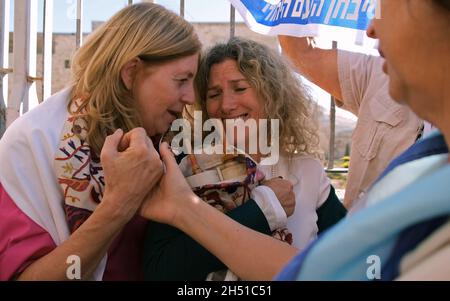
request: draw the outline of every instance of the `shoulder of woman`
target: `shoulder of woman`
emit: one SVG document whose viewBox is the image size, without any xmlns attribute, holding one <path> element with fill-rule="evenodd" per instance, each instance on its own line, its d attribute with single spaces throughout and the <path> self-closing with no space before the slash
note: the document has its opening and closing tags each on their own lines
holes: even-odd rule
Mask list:
<svg viewBox="0 0 450 301">
<path fill-rule="evenodd" d="M 68 91 L 65 90 L 58 93 L 20 117 L 11 124 L 0 141 L 0 166 L 6 166 L 18 163 L 24 164 L 23 160 L 36 159 L 36 155 L 49 154 L 49 152 L 55 152 L 59 141 L 62 128 L 67 117 L 67 101 Z"/>
<path fill-rule="evenodd" d="M 14 138 L 19 138 L 26 134 L 38 129 L 50 132 L 53 131 L 60 131 L 60 128 L 55 128 L 56 125 L 62 125 L 67 116 L 67 106 L 70 94 L 70 90 L 66 89 L 55 94 L 28 112 L 18 118 L 10 125 L 5 133 L 4 138 L 8 141 L 16 139 Z M 60 132 L 57 133 L 59 136 Z"/>
</svg>

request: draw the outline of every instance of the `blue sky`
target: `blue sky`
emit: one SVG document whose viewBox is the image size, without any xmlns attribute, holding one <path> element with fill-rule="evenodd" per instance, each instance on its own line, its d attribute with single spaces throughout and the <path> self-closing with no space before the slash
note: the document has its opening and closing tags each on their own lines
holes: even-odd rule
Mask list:
<svg viewBox="0 0 450 301">
<path fill-rule="evenodd" d="M 192 22 L 228 22 L 229 16 L 230 4 L 228 0 L 185 0 L 185 15 L 186 19 Z M 91 32 L 91 21 L 103 21 L 108 19 L 116 12 L 128 4 L 128 0 L 85 0 L 83 12 L 84 14 L 83 31 L 87 32 Z M 76 0 L 54 0 L 54 32 L 63 33 L 75 32 L 76 28 Z M 174 11 L 179 12 L 179 0 L 157 0 L 156 2 Z M 39 31 L 42 31 L 43 15 L 43 0 L 34 0 L 38 2 L 38 21 Z M 13 17 L 14 1 L 11 1 L 11 15 Z M 11 31 L 13 28 L 13 18 L 11 18 Z M 238 15 L 237 20 L 242 20 Z"/>
</svg>

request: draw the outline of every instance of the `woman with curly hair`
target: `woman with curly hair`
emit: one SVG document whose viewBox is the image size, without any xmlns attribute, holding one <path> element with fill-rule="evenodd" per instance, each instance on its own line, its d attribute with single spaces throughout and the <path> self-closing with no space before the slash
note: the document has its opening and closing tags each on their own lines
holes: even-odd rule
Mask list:
<svg viewBox="0 0 450 301">
<path fill-rule="evenodd" d="M 380 40 L 379 46 L 380 54 L 385 60 L 383 71 L 389 75 L 389 91 L 393 99 L 408 106 L 420 117 L 436 126 L 438 130 L 420 140 L 393 161 L 361 200 L 362 209 L 344 219 L 321 236 L 300 253 L 293 247 L 239 225 L 202 202 L 193 194 L 170 153 L 164 152 L 163 158 L 167 172 L 163 177 L 151 209 L 146 210 L 146 216 L 173 225 L 188 234 L 221 260 L 241 278 L 252 280 L 272 279 L 278 274 L 277 280 L 449 280 L 450 236 L 450 159 L 448 149 L 450 138 L 450 88 L 449 84 L 450 74 L 450 0 L 444 0 L 380 0 L 381 18 L 373 20 L 367 31 L 369 36 Z"/>
<path fill-rule="evenodd" d="M 235 149 L 244 144 L 246 149 L 241 149 L 257 163 L 257 169 L 264 174 L 266 180 L 280 177 L 291 186 L 295 195 L 295 211 L 290 217 L 274 192 L 264 185 L 252 189 L 252 196 L 264 214 L 271 230 L 285 226 L 292 236 L 292 245 L 300 251 L 321 232 L 337 222 L 347 213 L 338 199 L 320 161 L 319 140 L 314 116 L 313 103 L 304 86 L 295 76 L 280 56 L 259 43 L 241 38 L 232 38 L 227 43 L 214 46 L 202 57 L 196 79 L 197 104 L 204 116 L 221 120 L 227 134 L 236 130 L 228 127 L 227 121 L 254 120 L 257 125 L 262 118 L 271 121 L 278 120 L 279 128 L 278 139 L 268 133 L 246 130 L 243 136 L 245 144 L 239 142 L 238 133 L 233 141 L 228 141 Z M 171 247 L 181 249 L 179 244 L 167 243 L 178 239 L 176 235 L 166 236 L 166 240 L 160 240 L 163 232 L 157 223 L 150 223 L 145 252 L 146 273 L 150 279 L 204 279 L 207 273 L 225 267 L 219 260 L 205 250 L 200 258 L 195 252 L 186 252 L 184 257 L 161 264 L 161 258 L 175 253 L 170 252 Z M 257 141 L 261 134 L 268 134 L 271 146 L 277 143 L 280 153 L 278 162 L 268 164 L 267 158 L 259 147 L 253 154 L 250 145 L 250 140 Z M 194 269 L 200 273 L 198 278 L 193 276 Z M 168 269 L 168 265 L 173 266 L 172 274 Z M 248 215 L 257 215 L 249 210 Z"/>
<path fill-rule="evenodd" d="M 280 151 L 279 161 L 274 164 L 265 164 L 265 158 L 260 149 L 252 156 L 266 176 L 266 179 L 280 177 L 288 180 L 292 183 L 296 199 L 295 213 L 287 220 L 288 229 L 293 233 L 293 245 L 300 250 L 319 233 L 345 215 L 345 210 L 339 202 L 320 161 L 319 136 L 314 104 L 305 87 L 280 56 L 261 44 L 244 38 L 233 38 L 225 44 L 220 44 L 209 50 L 201 62 L 196 79 L 196 88 L 201 108 L 209 118 L 217 118 L 225 121 L 239 119 L 247 120 L 252 119 L 258 123 L 260 119 L 278 120 L 279 126 L 278 139 L 271 139 L 271 145 L 277 144 Z M 319 220 L 316 211 L 328 201 L 327 206 L 332 205 L 336 211 L 330 211 L 336 218 L 331 221 Z M 246 146 L 249 146 L 250 133 L 245 133 Z M 236 139 L 231 143 L 238 147 Z M 245 153 L 251 153 L 246 148 Z"/>
</svg>

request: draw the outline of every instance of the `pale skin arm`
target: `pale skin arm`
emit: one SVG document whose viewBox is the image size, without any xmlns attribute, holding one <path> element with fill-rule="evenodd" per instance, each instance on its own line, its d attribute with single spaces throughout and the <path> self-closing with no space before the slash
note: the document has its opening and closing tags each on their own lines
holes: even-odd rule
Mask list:
<svg viewBox="0 0 450 301">
<path fill-rule="evenodd" d="M 145 217 L 162 223 L 166 223 L 178 228 L 193 238 L 217 257 L 243 280 L 271 280 L 299 251 L 287 244 L 247 228 L 234 221 L 199 199 L 193 192 L 185 180 L 175 160 L 166 143 L 162 144 L 160 152 L 166 167 L 166 171 L 157 190 L 153 191 L 141 208 L 141 214 Z"/>
<path fill-rule="evenodd" d="M 248 280 L 270 280 L 297 254 L 298 250 L 285 243 L 283 243 L 268 236 L 243 226 L 219 212 L 201 200 L 192 199 L 183 209 L 185 210 L 184 214 L 179 216 L 175 226 L 192 237 L 217 257 L 233 271 L 243 279 Z"/>
<path fill-rule="evenodd" d="M 17 280 L 68 280 L 66 273 L 68 266 L 66 262 L 69 256 L 74 255 L 79 256 L 81 265 L 81 280 L 89 279 L 108 249 L 114 239 L 128 221 L 132 219 L 139 209 L 146 195 L 160 179 L 163 173 L 162 163 L 151 142 L 142 128 L 137 128 L 124 135 L 120 129 L 112 135 L 107 137 L 101 155 L 101 159 L 104 170 L 106 186 L 102 201 L 93 213 L 67 240 L 52 251 L 34 262 L 18 276 Z"/>
<path fill-rule="evenodd" d="M 299 73 L 306 77 L 309 80 L 338 99 L 342 101 L 342 94 L 339 81 L 337 57 L 337 50 L 333 49 L 322 49 L 317 47 L 313 37 L 306 37 L 302 38 L 290 36 L 285 36 L 279 35 L 278 39 L 282 48 L 283 53 L 287 56 L 297 69 Z"/>
</svg>

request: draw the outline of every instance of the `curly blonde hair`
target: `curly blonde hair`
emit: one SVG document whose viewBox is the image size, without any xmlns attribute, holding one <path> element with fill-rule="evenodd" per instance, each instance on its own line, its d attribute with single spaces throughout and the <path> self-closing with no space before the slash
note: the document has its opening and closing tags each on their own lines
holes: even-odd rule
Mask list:
<svg viewBox="0 0 450 301">
<path fill-rule="evenodd" d="M 132 94 L 126 87 L 122 80 L 121 71 L 126 63 L 137 57 L 148 64 L 162 63 L 201 52 L 201 44 L 194 30 L 192 25 L 176 14 L 159 5 L 151 3 L 139 3 L 125 8 L 120 11 L 93 33 L 75 55 L 72 66 L 73 87 L 71 93 L 71 100 L 68 106 L 69 112 L 73 102 L 81 99 L 81 105 L 76 113 L 87 121 L 88 142 L 95 153 L 99 154 L 104 143 L 106 136 L 118 128 L 128 131 L 143 124 Z"/>
<path fill-rule="evenodd" d="M 309 93 L 303 84 L 296 78 L 288 65 L 282 57 L 265 46 L 254 41 L 238 37 L 234 37 L 225 43 L 215 45 L 202 56 L 195 82 L 197 97 L 196 108 L 203 110 L 203 116 L 207 116 L 206 107 L 208 84 L 211 67 L 228 59 L 235 60 L 240 71 L 254 88 L 264 104 L 264 111 L 269 119 L 278 119 L 280 126 L 280 151 L 288 156 L 307 155 L 320 159 L 318 127 L 315 106 Z"/>
</svg>

